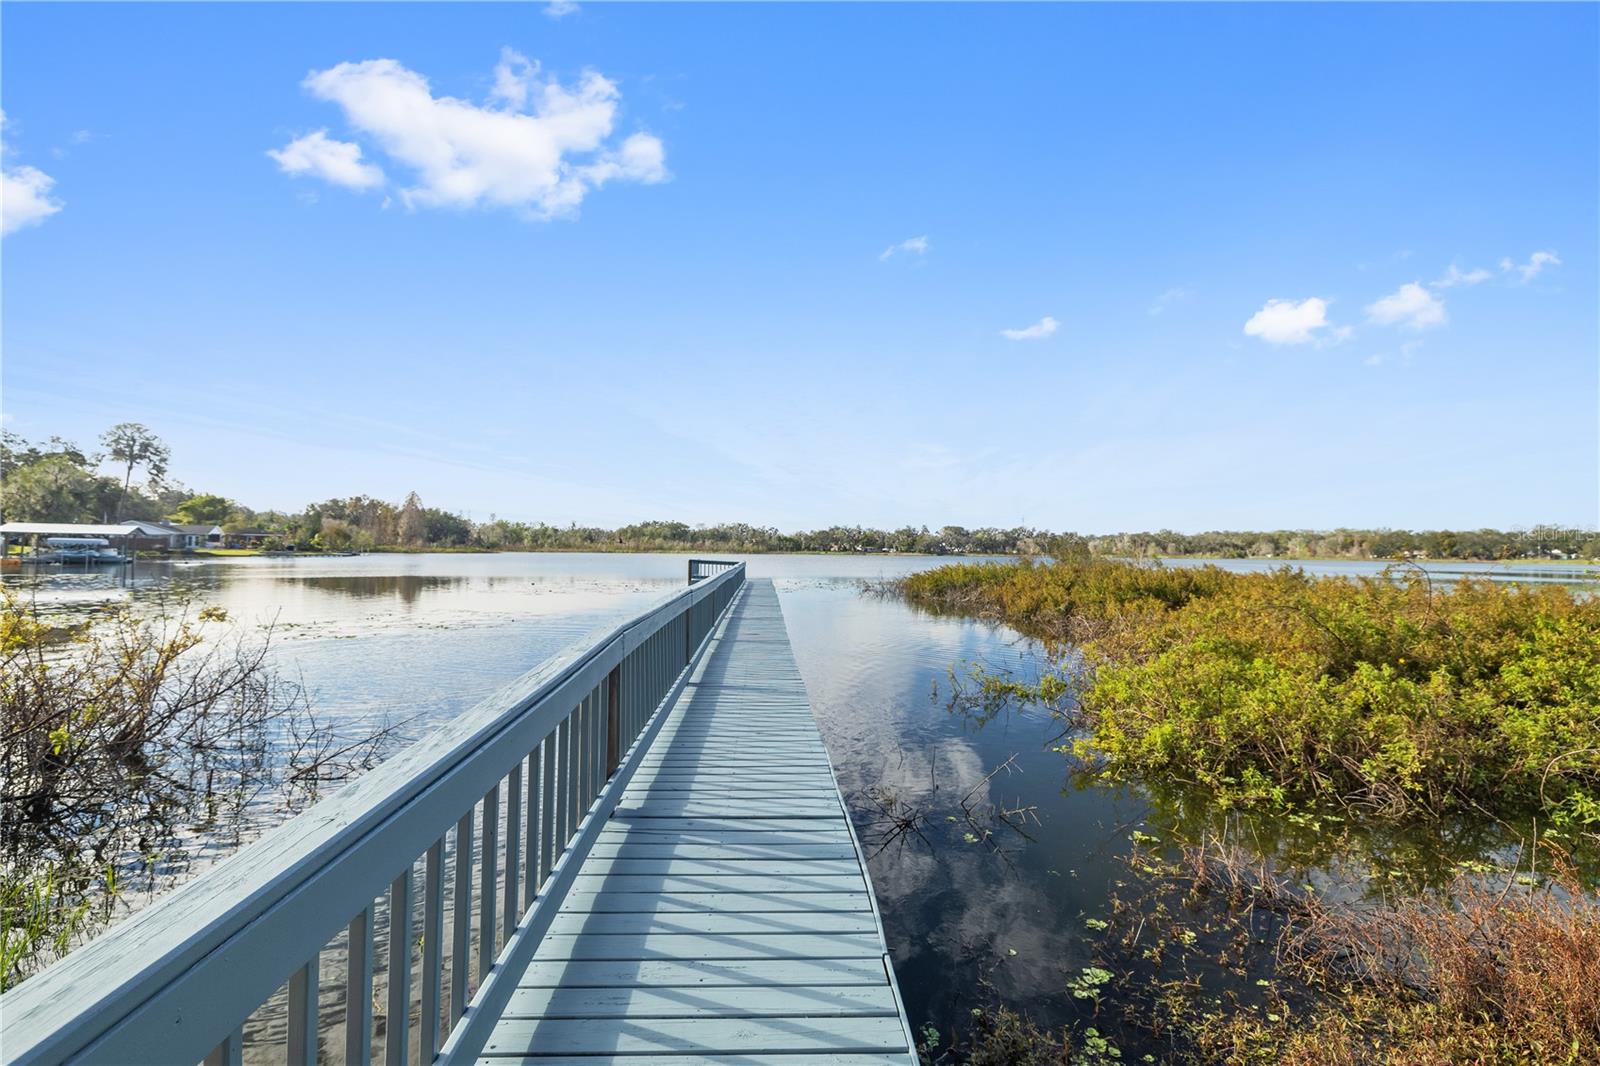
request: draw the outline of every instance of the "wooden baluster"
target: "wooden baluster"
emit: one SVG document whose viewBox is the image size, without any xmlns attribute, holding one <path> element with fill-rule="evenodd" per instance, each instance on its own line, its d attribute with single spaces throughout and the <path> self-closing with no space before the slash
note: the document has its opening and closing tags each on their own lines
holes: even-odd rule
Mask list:
<svg viewBox="0 0 1600 1066">
<path fill-rule="evenodd" d="M 241 1027 L 233 1032 L 220 1043 L 206 1056 L 203 1066 L 242 1066 L 243 1031 Z"/>
<path fill-rule="evenodd" d="M 348 957 L 346 990 L 345 1057 L 347 1066 L 367 1066 L 371 1061 L 372 1033 L 373 950 L 376 907 L 370 902 L 348 925 Z"/>
<path fill-rule="evenodd" d="M 506 859 L 502 922 L 503 936 L 508 942 L 520 918 L 518 884 L 521 868 L 520 854 L 521 830 L 522 764 L 520 759 L 510 771 L 507 786 L 507 822 L 505 834 Z"/>
<path fill-rule="evenodd" d="M 450 1024 L 452 1029 L 462 1016 L 467 1003 L 471 948 L 471 878 L 473 862 L 473 810 L 469 808 L 456 827 L 453 911 L 453 932 L 451 950 Z"/>
<path fill-rule="evenodd" d="M 291 976 L 288 983 L 287 1060 L 288 1066 L 314 1066 L 317 1059 L 318 987 L 320 951 Z"/>
<path fill-rule="evenodd" d="M 539 873 L 538 840 L 538 788 L 539 750 L 537 746 L 527 759 L 526 779 L 523 896 L 523 911 L 531 907 L 537 893 Z"/>
<path fill-rule="evenodd" d="M 413 906 L 413 865 L 408 865 L 390 887 L 385 1058 L 386 1066 L 407 1066 L 411 999 Z"/>
<path fill-rule="evenodd" d="M 425 1063 L 431 1062 L 442 1045 L 440 1028 L 443 973 L 444 841 L 442 837 L 432 845 L 426 854 L 424 880 L 423 957 L 420 1032 L 420 1058 Z"/>
<path fill-rule="evenodd" d="M 582 734 L 582 700 L 579 700 L 569 716 L 569 746 L 568 751 L 570 770 L 567 778 L 569 801 L 569 825 L 564 847 L 576 833 L 582 817 L 581 793 L 582 789 L 581 754 L 583 741 Z"/>
<path fill-rule="evenodd" d="M 486 979 L 498 954 L 496 927 L 496 883 L 498 872 L 497 839 L 499 835 L 499 787 L 498 783 L 485 794 L 483 801 L 482 851 L 480 872 L 478 945 L 479 953 L 478 978 L 480 987 Z"/>
<path fill-rule="evenodd" d="M 555 860 L 556 752 L 558 745 L 555 734 L 547 734 L 540 744 L 543 762 L 541 774 L 542 799 L 540 813 L 541 824 L 540 857 L 538 887 L 541 891 Z"/>
</svg>

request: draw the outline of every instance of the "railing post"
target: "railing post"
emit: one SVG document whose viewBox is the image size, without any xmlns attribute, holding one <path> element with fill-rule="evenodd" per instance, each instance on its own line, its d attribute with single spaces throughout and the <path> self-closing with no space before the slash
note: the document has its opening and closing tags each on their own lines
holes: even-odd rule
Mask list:
<svg viewBox="0 0 1600 1066">
<path fill-rule="evenodd" d="M 390 892 L 387 990 L 387 1012 L 385 1034 L 385 1066 L 407 1066 L 408 1056 L 412 966 L 411 959 L 413 904 L 413 865 L 408 863 L 403 872 L 393 881 Z"/>
<path fill-rule="evenodd" d="M 499 834 L 499 782 L 484 795 L 481 835 L 478 948 L 478 981 L 481 985 L 487 977 L 498 954 L 496 927 L 497 911 L 496 901 L 498 868 L 497 841 Z"/>
<path fill-rule="evenodd" d="M 318 1012 L 318 987 L 320 951 L 290 977 L 288 984 L 287 1060 L 288 1066 L 314 1066 L 317 1060 Z"/>
<path fill-rule="evenodd" d="M 204 1066 L 242 1066 L 243 1031 L 241 1027 L 219 1044 L 204 1060 Z"/>
<path fill-rule="evenodd" d="M 540 818 L 541 834 L 539 845 L 539 858 L 537 891 L 541 891 L 554 861 L 554 840 L 556 828 L 555 809 L 557 801 L 555 780 L 556 770 L 556 743 L 553 735 L 546 735 L 539 747 L 542 753 Z"/>
<path fill-rule="evenodd" d="M 523 911 L 532 906 L 538 889 L 539 872 L 538 801 L 539 779 L 539 747 L 535 747 L 526 760 L 525 831 L 523 865 Z"/>
<path fill-rule="evenodd" d="M 422 1062 L 430 1063 L 442 1044 L 440 1036 L 440 1011 L 442 995 L 443 959 L 442 951 L 444 838 L 440 838 L 426 853 L 424 876 L 423 964 L 421 1001 L 420 1056 Z"/>
<path fill-rule="evenodd" d="M 458 822 L 456 831 L 453 912 L 453 931 L 451 955 L 450 1021 L 452 1030 L 464 1013 L 468 999 L 467 993 L 471 951 L 471 874 L 473 863 L 474 835 L 473 823 L 474 811 L 470 807 Z"/>
<path fill-rule="evenodd" d="M 606 697 L 606 751 L 605 776 L 608 781 L 619 765 L 621 744 L 621 704 L 620 695 L 622 668 L 620 662 L 608 675 L 605 685 Z"/>
<path fill-rule="evenodd" d="M 520 759 L 513 767 L 508 777 L 507 792 L 507 827 L 505 837 L 506 856 L 502 924 L 504 938 L 509 939 L 520 919 L 518 883 L 521 871 L 520 850 L 521 831 L 522 765 Z"/>
<path fill-rule="evenodd" d="M 372 1045 L 372 1006 L 375 906 L 370 902 L 348 925 L 348 960 L 346 984 L 346 1063 L 370 1064 Z"/>
</svg>

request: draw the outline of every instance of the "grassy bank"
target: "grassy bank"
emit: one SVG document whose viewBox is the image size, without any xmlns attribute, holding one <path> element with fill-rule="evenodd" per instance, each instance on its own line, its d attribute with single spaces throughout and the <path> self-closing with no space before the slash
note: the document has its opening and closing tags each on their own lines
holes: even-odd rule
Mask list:
<svg viewBox="0 0 1600 1066">
<path fill-rule="evenodd" d="M 1242 575 L 1208 567 L 1175 569 L 1090 560 L 1071 564 L 959 564 L 909 576 L 900 584 L 905 597 L 923 607 L 1000 620 L 1054 645 L 1082 651 L 1072 670 L 1045 679 L 1033 696 L 1068 701 L 1082 732 L 1073 753 L 1113 774 L 1200 786 L 1225 803 L 1294 806 L 1332 803 L 1387 817 L 1423 817 L 1470 809 L 1504 817 L 1537 816 L 1541 824 L 1571 833 L 1600 831 L 1600 602 L 1555 586 L 1525 587 L 1477 580 L 1436 586 L 1420 571 L 1399 571 L 1386 578 L 1315 578 L 1294 570 Z M 986 678 L 985 684 L 1015 687 L 1008 679 Z"/>
</svg>

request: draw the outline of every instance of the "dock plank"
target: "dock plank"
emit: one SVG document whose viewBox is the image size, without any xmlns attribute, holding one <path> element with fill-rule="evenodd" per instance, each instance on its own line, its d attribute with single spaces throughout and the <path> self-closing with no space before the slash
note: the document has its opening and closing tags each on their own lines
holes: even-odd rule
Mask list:
<svg viewBox="0 0 1600 1066">
<path fill-rule="evenodd" d="M 871 901 L 865 890 L 856 892 L 772 893 L 685 893 L 635 892 L 570 893 L 561 908 L 561 913 L 603 912 L 608 913 L 637 913 L 705 911 L 733 914 L 802 911 L 838 911 L 871 910 Z"/>
<path fill-rule="evenodd" d="M 797 1017 L 896 1016 L 898 1007 L 889 989 L 884 985 L 862 986 L 798 987 L 741 985 L 700 988 L 642 988 L 636 987 L 570 988 L 518 988 L 504 1014 L 509 1018 L 608 1018 L 753 1017 L 784 1016 Z"/>
<path fill-rule="evenodd" d="M 634 935 L 655 934 L 748 934 L 752 933 L 797 934 L 838 933 L 871 934 L 876 930 L 870 911 L 811 911 L 736 913 L 686 911 L 682 912 L 561 912 L 549 928 L 552 935 L 620 934 Z"/>
<path fill-rule="evenodd" d="M 843 985 L 880 987 L 887 984 L 881 959 L 794 959 L 585 961 L 536 959 L 519 978 L 518 987 L 674 987 L 729 986 L 752 987 L 780 986 L 829 987 Z"/>
<path fill-rule="evenodd" d="M 539 1019 L 504 1018 L 496 1026 L 484 1048 L 485 1056 L 545 1054 L 588 1055 L 683 1053 L 698 1055 L 740 1053 L 783 1054 L 824 1051 L 868 1053 L 903 1052 L 906 1041 L 899 1017 L 762 1018 L 726 1017 L 704 1018 L 633 1019 L 629 1018 Z"/>
</svg>

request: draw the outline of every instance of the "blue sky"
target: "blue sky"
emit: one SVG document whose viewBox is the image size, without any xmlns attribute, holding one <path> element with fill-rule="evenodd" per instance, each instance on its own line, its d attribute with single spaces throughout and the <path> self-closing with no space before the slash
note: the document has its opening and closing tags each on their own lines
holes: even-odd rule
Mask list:
<svg viewBox="0 0 1600 1066">
<path fill-rule="evenodd" d="M 4 5 L 0 101 L 4 108 L 3 415 L 9 430 L 90 440 L 110 422 L 142 420 L 170 441 L 179 478 L 262 509 L 363 492 L 513 519 L 612 523 L 659 516 L 699 522 L 1027 525 L 1074 529 L 1595 524 L 1600 444 L 1596 254 L 1600 167 L 1596 5 L 585 5 L 565 12 L 524 5 Z"/>
</svg>

